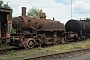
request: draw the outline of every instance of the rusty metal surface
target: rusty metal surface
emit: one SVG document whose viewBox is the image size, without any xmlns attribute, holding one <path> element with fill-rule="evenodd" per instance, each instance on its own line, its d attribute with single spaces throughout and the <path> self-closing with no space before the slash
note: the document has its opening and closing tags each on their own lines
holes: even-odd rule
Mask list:
<svg viewBox="0 0 90 60">
<path fill-rule="evenodd" d="M 5 12 L 12 12 L 12 9 L 0 8 L 0 11 Z"/>
<path fill-rule="evenodd" d="M 16 35 L 20 37 L 20 35 L 21 33 L 22 35 L 21 36 L 24 36 L 23 40 L 22 38 L 21 40 L 19 37 L 19 41 L 22 42 L 18 44 L 17 42 L 16 45 L 17 43 L 20 47 L 23 46 L 26 48 L 27 46 L 27 42 L 29 47 L 30 48 L 34 47 L 33 46 L 32 41 L 33 41 L 33 42 L 35 45 L 44 44 L 56 44 L 61 43 L 61 40 L 65 41 L 64 40 L 64 38 L 62 37 L 64 30 L 65 32 L 64 24 L 58 21 L 56 21 L 53 17 L 53 20 L 49 19 L 46 19 L 46 17 L 45 13 L 42 12 L 40 18 L 32 18 L 28 17 L 25 15 L 20 16 L 16 17 L 12 20 L 13 26 L 16 30 L 17 34 L 19 34 L 19 35 Z M 30 40 L 30 45 L 27 39 L 29 38 L 33 38 L 33 39 L 31 42 Z M 24 15 L 26 10 L 23 11 L 22 9 L 22 12 Z M 17 39 L 16 41 L 18 41 Z"/>
<path fill-rule="evenodd" d="M 32 28 L 32 27 L 38 30 L 49 30 L 47 31 L 52 30 L 64 30 L 64 24 L 63 24 L 58 21 L 54 21 L 50 19 L 44 19 L 30 18 L 26 17 L 22 16 L 23 17 L 18 17 L 14 18 L 13 23 L 13 27 L 16 29 L 22 28 L 27 29 Z"/>
<path fill-rule="evenodd" d="M 46 14 L 43 12 L 41 12 L 40 15 L 40 19 L 46 19 Z"/>
<path fill-rule="evenodd" d="M 19 29 L 25 26 L 25 22 L 24 22 L 23 18 L 19 17 L 15 17 L 17 18 L 14 18 L 12 22 L 14 24 L 12 24 L 15 29 Z M 22 15 L 22 17 L 23 17 L 23 16 Z"/>
<path fill-rule="evenodd" d="M 1 35 L 0 33 L 1 37 L 2 39 L 2 37 L 5 38 L 10 38 L 10 34 L 12 26 L 12 9 L 10 9 L 0 8 L 0 21 L 1 25 L 0 26 L 1 26 L 0 31 L 1 29 Z"/>
<path fill-rule="evenodd" d="M 26 16 L 26 7 L 22 7 L 22 16 Z"/>
</svg>

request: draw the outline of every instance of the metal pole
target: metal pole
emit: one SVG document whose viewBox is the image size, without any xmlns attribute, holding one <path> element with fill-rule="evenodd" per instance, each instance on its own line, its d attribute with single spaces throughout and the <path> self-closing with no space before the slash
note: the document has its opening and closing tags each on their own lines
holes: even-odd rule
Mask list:
<svg viewBox="0 0 90 60">
<path fill-rule="evenodd" d="M 71 20 L 72 18 L 72 0 L 71 1 Z"/>
</svg>

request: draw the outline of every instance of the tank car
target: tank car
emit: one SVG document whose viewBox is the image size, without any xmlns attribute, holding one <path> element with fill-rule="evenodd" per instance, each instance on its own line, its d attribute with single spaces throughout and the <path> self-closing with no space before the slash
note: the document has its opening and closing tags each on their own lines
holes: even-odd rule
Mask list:
<svg viewBox="0 0 90 60">
<path fill-rule="evenodd" d="M 18 36 L 15 37 L 16 36 L 11 36 L 14 37 L 14 40 L 12 40 L 12 44 L 13 43 L 12 45 L 17 45 L 20 47 L 23 47 L 28 48 L 26 47 L 31 48 L 32 48 L 36 45 L 45 44 L 57 44 L 62 42 L 63 44 L 65 41 L 63 37 L 63 34 L 65 30 L 64 24 L 59 22 L 59 21 L 52 20 L 50 19 L 46 19 L 46 17 L 45 13 L 42 12 L 40 15 L 40 18 L 31 18 L 26 16 L 26 7 L 22 7 L 22 16 L 15 17 L 13 20 L 13 26 L 16 30 L 17 33 L 15 34 Z"/>
<path fill-rule="evenodd" d="M 78 38 L 76 39 L 81 40 L 85 39 L 85 38 L 90 36 L 90 30 L 89 32 L 90 28 L 90 22 L 89 22 L 85 20 L 76 20 L 72 19 L 70 20 L 65 24 L 65 28 L 66 32 L 72 33 L 68 36 L 71 38 L 71 37 L 74 38 Z"/>
</svg>

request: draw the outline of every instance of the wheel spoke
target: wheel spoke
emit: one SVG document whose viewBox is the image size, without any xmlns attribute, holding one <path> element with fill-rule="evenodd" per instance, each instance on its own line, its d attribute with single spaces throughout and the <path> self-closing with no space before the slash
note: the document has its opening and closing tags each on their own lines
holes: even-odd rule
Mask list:
<svg viewBox="0 0 90 60">
<path fill-rule="evenodd" d="M 28 48 L 33 48 L 34 46 L 34 42 L 33 41 L 29 41 L 28 44 Z"/>
</svg>

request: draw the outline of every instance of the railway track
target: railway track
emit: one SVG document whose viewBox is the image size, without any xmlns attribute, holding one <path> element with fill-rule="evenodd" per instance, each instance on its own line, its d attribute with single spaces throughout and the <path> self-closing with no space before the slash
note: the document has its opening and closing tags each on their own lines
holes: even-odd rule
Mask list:
<svg viewBox="0 0 90 60">
<path fill-rule="evenodd" d="M 13 54 L 14 55 L 16 56 L 14 60 L 16 59 L 16 60 L 20 60 L 21 59 L 21 60 L 54 60 L 58 58 L 64 59 L 63 58 L 68 57 L 68 56 L 71 57 L 72 55 L 78 55 L 78 54 L 81 54 L 81 52 L 85 53 L 90 50 L 90 49 L 83 49 L 83 50 L 79 50 L 75 52 L 71 52 L 69 53 L 69 52 L 65 52 L 66 50 L 64 52 L 66 53 L 61 53 L 59 51 L 57 53 L 53 51 L 51 52 L 47 50 L 47 47 L 46 46 L 44 47 L 46 49 L 46 52 L 40 52 L 40 51 L 38 51 L 38 53 L 36 52 L 36 54 L 33 52 L 40 49 L 36 49 L 37 47 L 32 49 L 21 49 L 19 48 L 19 49 L 15 49 L 13 50 L 13 53 L 12 50 L 8 50 L 9 51 L 9 53 L 12 53 L 12 54 L 8 54 L 6 53 L 6 54 L 0 54 L 1 55 L 1 58 L 3 55 L 7 55 L 10 56 L 11 58 L 9 58 L 6 56 L 6 58 L 11 59 L 13 58 L 13 56 L 11 56 Z M 17 56 L 21 57 L 21 58 L 18 58 Z M 73 42 L 72 43 L 70 43 L 72 46 Z M 48 48 L 52 46 L 48 46 Z M 39 54 L 39 52 L 41 53 Z M 67 50 L 70 51 L 70 50 Z M 23 54 L 25 54 L 23 55 Z M 28 54 L 30 54 L 28 55 Z M 37 57 L 35 58 L 35 57 Z M 81 43 L 80 43 L 81 44 Z M 61 45 L 61 44 L 60 44 Z M 57 45 L 56 45 L 57 46 Z M 89 48 L 89 47 L 88 47 Z M 42 49 L 43 50 L 43 49 Z M 72 49 L 71 49 L 72 50 Z M 5 53 L 5 52 L 4 53 Z M 2 58 L 3 59 L 3 58 Z M 23 59 L 22 59 L 23 58 Z"/>
<path fill-rule="evenodd" d="M 90 49 L 78 49 L 80 50 L 76 50 L 67 52 L 59 53 L 55 53 L 44 55 L 33 57 L 25 58 L 20 60 L 54 60 L 58 58 L 60 58 L 60 59 L 65 57 L 69 57 L 80 54 L 83 54 L 89 51 L 90 51 Z"/>
<path fill-rule="evenodd" d="M 8 51 L 16 50 L 20 50 L 20 48 L 18 47 L 13 46 L 9 46 L 6 48 L 0 48 L 0 55 L 4 54 L 8 54 L 10 52 Z"/>
</svg>

